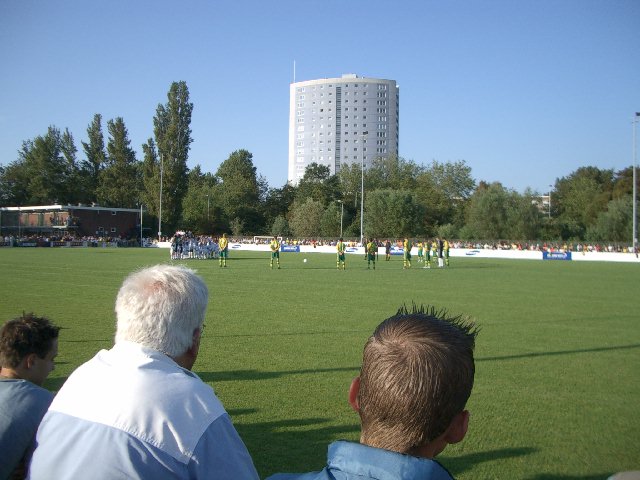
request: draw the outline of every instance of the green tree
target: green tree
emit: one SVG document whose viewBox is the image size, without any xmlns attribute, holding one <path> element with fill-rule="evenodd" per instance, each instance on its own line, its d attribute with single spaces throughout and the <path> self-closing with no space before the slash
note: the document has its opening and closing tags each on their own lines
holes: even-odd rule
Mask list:
<svg viewBox="0 0 640 480">
<path fill-rule="evenodd" d="M 628 195 L 632 195 L 633 189 L 633 167 L 629 166 L 615 173 L 613 181 L 614 183 L 612 191 L 612 199 L 620 198 Z M 640 188 L 640 175 L 636 175 L 636 187 Z"/>
<path fill-rule="evenodd" d="M 160 174 L 154 174 L 158 179 L 162 211 L 162 228 L 167 232 L 173 232 L 179 223 L 182 212 L 182 202 L 188 189 L 187 168 L 188 154 L 192 140 L 190 127 L 193 104 L 189 102 L 189 92 L 186 82 L 182 81 L 172 83 L 167 96 L 168 100 L 166 104 L 159 104 L 154 119 L 154 134 L 159 162 L 156 166 Z"/>
<path fill-rule="evenodd" d="M 140 172 L 135 153 L 131 147 L 127 129 L 122 118 L 118 117 L 114 120 L 109 120 L 107 124 L 109 135 L 107 147 L 108 155 L 105 168 L 100 171 L 97 194 L 98 202 L 103 205 L 124 208 L 135 208 L 139 203 L 141 196 Z"/>
<path fill-rule="evenodd" d="M 75 166 L 72 162 L 73 158 L 72 153 L 74 147 L 68 143 L 73 141 L 69 134 L 66 138 L 65 152 L 63 149 L 63 138 L 58 128 L 50 126 L 46 134 L 24 142 L 20 151 L 18 160 L 9 165 L 6 172 L 11 188 L 15 200 L 23 204 L 32 204 L 68 203 L 75 200 L 71 194 L 74 190 Z M 17 189 L 22 189 L 24 193 L 18 194 Z M 65 153 L 72 156 L 65 158 Z"/>
<path fill-rule="evenodd" d="M 567 177 L 557 180 L 551 197 L 555 200 L 552 204 L 552 214 L 561 229 L 562 239 L 584 239 L 587 228 L 595 223 L 599 214 L 605 211 L 608 203 L 612 197 L 614 186 L 614 177 L 613 170 L 602 170 L 596 167 L 581 167 Z"/>
<path fill-rule="evenodd" d="M 231 232 L 234 237 L 240 237 L 244 235 L 244 230 L 245 226 L 244 222 L 241 218 L 237 217 L 235 217 L 235 218 L 231 220 L 230 225 Z"/>
<path fill-rule="evenodd" d="M 471 169 L 464 161 L 440 163 L 434 160 L 429 168 L 425 169 L 417 178 L 416 192 L 425 212 L 424 223 L 425 232 L 431 235 L 434 234 L 439 225 L 448 224 L 453 224 L 455 229 L 461 228 L 464 223 L 464 210 L 475 187 L 475 181 L 471 175 Z"/>
<path fill-rule="evenodd" d="M 269 189 L 266 195 L 263 205 L 263 209 L 266 225 L 273 225 L 275 221 L 279 216 L 286 220 L 288 213 L 296 197 L 297 188 L 287 183 L 282 187 Z"/>
<path fill-rule="evenodd" d="M 611 241 L 618 242 L 627 242 L 632 245 L 632 214 L 633 212 L 631 196 L 626 196 L 609 201 L 606 212 L 601 212 L 598 216 L 596 222 L 587 229 L 586 240 L 596 242 L 607 242 Z"/>
<path fill-rule="evenodd" d="M 67 196 L 69 201 L 74 202 L 87 203 L 93 201 L 94 195 L 94 191 L 88 191 L 83 181 L 83 176 L 81 170 L 81 165 L 77 160 L 77 150 L 72 133 L 66 127 L 60 139 L 60 147 L 62 155 L 66 164 L 66 169 L 68 177 Z"/>
<path fill-rule="evenodd" d="M 183 201 L 183 206 L 182 223 L 183 229 L 191 230 L 200 233 L 208 234 L 224 229 L 224 225 L 221 222 L 221 209 L 219 206 L 219 200 L 215 194 L 216 177 L 209 173 L 203 174 L 199 164 L 188 173 L 188 189 Z"/>
<path fill-rule="evenodd" d="M 338 174 L 340 195 L 339 199 L 344 202 L 344 215 L 343 222 L 345 227 L 344 232 L 344 237 L 360 237 L 360 196 L 362 184 L 362 174 L 360 165 L 353 164 L 343 166 Z"/>
<path fill-rule="evenodd" d="M 13 206 L 20 206 L 27 205 L 29 196 L 28 191 L 29 179 L 29 175 L 26 164 L 23 160 L 17 160 L 12 162 L 6 167 L 0 167 L 0 205 Z"/>
<path fill-rule="evenodd" d="M 320 234 L 324 237 L 338 237 L 340 233 L 340 208 L 337 202 L 331 202 L 325 209 L 322 215 L 320 223 Z"/>
<path fill-rule="evenodd" d="M 331 175 L 329 167 L 325 165 L 321 165 L 314 162 L 306 167 L 305 173 L 298 185 L 296 199 L 301 202 L 305 201 L 308 198 L 312 198 L 318 201 L 324 205 L 328 204 L 340 195 L 339 188 L 339 178 L 335 175 Z"/>
<path fill-rule="evenodd" d="M 292 208 L 291 217 L 289 224 L 292 234 L 298 237 L 317 237 L 321 235 L 321 231 L 320 227 L 324 209 L 323 205 L 318 201 L 308 197 L 303 203 L 295 202 Z"/>
<path fill-rule="evenodd" d="M 100 173 L 106 164 L 106 157 L 104 139 L 102 128 L 102 116 L 96 112 L 92 121 L 87 128 L 87 132 L 88 142 L 82 142 L 83 149 L 85 153 L 86 159 L 81 162 L 79 166 L 80 170 L 80 181 L 84 194 L 84 200 L 88 202 L 97 200 L 96 194 L 98 189 Z"/>
<path fill-rule="evenodd" d="M 260 233 L 263 223 L 260 201 L 261 191 L 251 153 L 245 150 L 237 150 L 230 155 L 219 167 L 216 173 L 219 182 L 216 187 L 220 204 L 225 215 L 229 219 L 238 219 L 243 225 L 242 230 L 247 233 L 254 234 Z"/>
<path fill-rule="evenodd" d="M 149 137 L 148 142 L 142 145 L 143 153 L 144 157 L 141 169 L 142 171 L 143 192 L 142 197 L 143 202 L 147 209 L 148 214 L 158 219 L 159 211 L 160 185 L 160 171 L 157 150 L 153 139 Z"/>
<path fill-rule="evenodd" d="M 540 238 L 542 223 L 542 215 L 535 202 L 538 197 L 528 188 L 522 196 L 518 192 L 512 191 L 507 191 L 507 228 L 505 233 L 509 239 L 516 240 L 531 240 Z"/>
<path fill-rule="evenodd" d="M 412 161 L 403 158 L 396 155 L 390 155 L 387 157 L 379 157 L 374 160 L 371 166 L 366 172 L 365 176 L 368 189 L 373 190 L 377 189 L 414 190 L 416 186 L 416 179 L 423 169 Z"/>
<path fill-rule="evenodd" d="M 422 207 L 417 201 L 415 194 L 409 190 L 380 189 L 370 192 L 366 199 L 364 218 L 365 237 L 374 237 L 378 238 L 412 236 L 422 233 L 418 221 L 422 215 Z"/>
<path fill-rule="evenodd" d="M 286 236 L 290 235 L 289 225 L 284 215 L 278 215 L 273 221 L 270 232 L 271 235 L 276 236 Z"/>
<path fill-rule="evenodd" d="M 471 238 L 489 240 L 505 239 L 509 237 L 508 226 L 508 214 L 509 193 L 498 181 L 490 184 L 481 183 L 472 196 L 466 213 L 467 219 L 464 231 L 464 235 Z"/>
<path fill-rule="evenodd" d="M 353 164 L 342 166 L 338 175 L 341 198 L 345 203 L 345 209 L 349 208 L 349 213 L 352 213 L 359 208 L 359 202 L 362 183 L 362 174 L 360 165 Z"/>
</svg>

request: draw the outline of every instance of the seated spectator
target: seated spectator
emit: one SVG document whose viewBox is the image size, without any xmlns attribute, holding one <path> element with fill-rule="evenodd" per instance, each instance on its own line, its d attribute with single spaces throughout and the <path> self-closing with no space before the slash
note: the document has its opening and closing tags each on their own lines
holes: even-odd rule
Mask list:
<svg viewBox="0 0 640 480">
<path fill-rule="evenodd" d="M 31 479 L 113 479 L 117 478 L 160 479 L 257 479 L 257 474 L 250 456 L 225 410 L 211 388 L 191 371 L 199 352 L 209 291 L 203 280 L 191 270 L 181 266 L 158 265 L 134 273 L 126 278 L 117 295 L 115 307 L 117 322 L 115 345 L 109 350 L 104 350 L 73 372 L 53 401 L 38 430 L 35 449 L 29 469 Z"/>
<path fill-rule="evenodd" d="M 53 397 L 49 391 L 40 386 L 54 368 L 54 360 L 57 354 L 59 327 L 53 325 L 48 319 L 24 313 L 22 316 L 9 321 L 0 330 L 0 479 L 11 478 L 23 478 L 26 458 L 31 450 L 37 429 Z"/>
<path fill-rule="evenodd" d="M 460 317 L 448 318 L 446 314 L 415 307 L 410 313 L 405 307 L 378 326 L 365 345 L 361 373 L 352 383 L 349 393 L 349 402 L 359 414 L 361 422 L 360 444 L 343 441 L 334 442 L 329 446 L 327 466 L 321 471 L 307 474 L 279 474 L 272 476 L 270 480 L 299 479 L 313 480 L 332 479 L 422 479 L 443 480 L 452 478 L 448 471 L 433 459 L 450 443 L 461 442 L 467 431 L 470 413 L 464 408 L 472 390 L 475 371 L 473 353 L 477 331 L 475 325 Z"/>
</svg>

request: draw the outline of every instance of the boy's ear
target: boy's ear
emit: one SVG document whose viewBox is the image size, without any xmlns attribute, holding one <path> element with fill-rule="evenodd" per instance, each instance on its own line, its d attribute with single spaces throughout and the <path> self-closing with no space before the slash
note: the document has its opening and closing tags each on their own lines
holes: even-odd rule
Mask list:
<svg viewBox="0 0 640 480">
<path fill-rule="evenodd" d="M 469 423 L 470 415 L 469 410 L 464 410 L 455 416 L 445 434 L 445 438 L 446 442 L 452 444 L 457 443 L 463 440 L 467 432 Z"/>
<path fill-rule="evenodd" d="M 35 353 L 31 353 L 24 357 L 23 362 L 24 367 L 28 370 L 32 368 L 37 358 L 37 354 Z"/>
<path fill-rule="evenodd" d="M 354 378 L 349 389 L 349 402 L 353 409 L 357 412 L 359 412 L 358 394 L 360 386 L 360 376 Z"/>
</svg>

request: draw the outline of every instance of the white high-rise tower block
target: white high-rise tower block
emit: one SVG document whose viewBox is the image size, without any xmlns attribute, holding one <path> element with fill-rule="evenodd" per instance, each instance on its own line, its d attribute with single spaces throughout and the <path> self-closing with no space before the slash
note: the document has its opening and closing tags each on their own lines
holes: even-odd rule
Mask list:
<svg viewBox="0 0 640 480">
<path fill-rule="evenodd" d="M 359 164 L 364 160 L 364 169 L 368 168 L 375 158 L 398 154 L 399 136 L 399 88 L 394 80 L 363 78 L 353 74 L 347 74 L 339 78 L 322 79 L 291 83 L 290 92 L 288 182 L 296 186 L 303 177 L 307 166 L 313 163 L 329 166 L 331 174 L 339 172 L 342 165 Z"/>
</svg>

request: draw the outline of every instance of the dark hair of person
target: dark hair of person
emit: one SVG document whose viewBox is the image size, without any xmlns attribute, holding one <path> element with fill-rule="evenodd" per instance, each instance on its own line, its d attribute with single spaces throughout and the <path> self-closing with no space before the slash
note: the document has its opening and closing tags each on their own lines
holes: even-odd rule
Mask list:
<svg viewBox="0 0 640 480">
<path fill-rule="evenodd" d="M 26 356 L 34 353 L 39 357 L 44 359 L 51 349 L 52 345 L 54 339 L 58 338 L 60 327 L 53 325 L 48 318 L 35 316 L 33 313 L 23 313 L 22 316 L 10 320 L 4 324 L 0 330 L 0 365 L 6 366 L 12 368 L 16 368 Z"/>
</svg>

